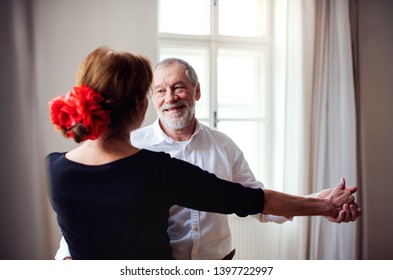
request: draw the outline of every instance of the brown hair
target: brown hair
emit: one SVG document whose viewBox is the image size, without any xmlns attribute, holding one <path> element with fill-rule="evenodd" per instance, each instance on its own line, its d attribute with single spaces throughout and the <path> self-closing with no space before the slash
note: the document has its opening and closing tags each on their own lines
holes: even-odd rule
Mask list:
<svg viewBox="0 0 393 280">
<path fill-rule="evenodd" d="M 115 129 L 121 127 L 125 124 L 132 122 L 135 118 L 139 119 L 144 112 L 142 105 L 145 101 L 146 96 L 150 89 L 153 76 L 151 64 L 147 57 L 126 52 L 120 51 L 116 51 L 108 47 L 104 46 L 95 50 L 87 56 L 80 66 L 77 76 L 77 86 L 85 84 L 104 97 L 103 108 L 110 110 L 110 115 L 111 121 L 109 128 Z"/>
</svg>

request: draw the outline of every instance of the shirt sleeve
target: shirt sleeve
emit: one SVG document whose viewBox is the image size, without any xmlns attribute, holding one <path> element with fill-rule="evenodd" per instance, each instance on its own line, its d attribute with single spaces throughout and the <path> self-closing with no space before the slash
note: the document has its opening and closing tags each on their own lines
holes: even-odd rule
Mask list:
<svg viewBox="0 0 393 280">
<path fill-rule="evenodd" d="M 255 177 L 246 160 L 243 153 L 238 146 L 234 143 L 232 143 L 233 147 L 233 180 L 247 187 L 256 188 L 265 188 L 262 182 L 258 181 Z M 252 215 L 252 217 L 263 223 L 272 222 L 279 224 L 281 224 L 288 221 L 292 221 L 294 219 L 292 217 L 286 218 L 288 217 L 266 214 L 262 214 L 258 214 Z"/>
<path fill-rule="evenodd" d="M 65 236 L 62 236 L 60 242 L 60 246 L 56 253 L 55 258 L 57 260 L 64 260 L 64 258 L 72 256 L 71 255 L 69 251 L 68 245 L 64 237 Z"/>
</svg>

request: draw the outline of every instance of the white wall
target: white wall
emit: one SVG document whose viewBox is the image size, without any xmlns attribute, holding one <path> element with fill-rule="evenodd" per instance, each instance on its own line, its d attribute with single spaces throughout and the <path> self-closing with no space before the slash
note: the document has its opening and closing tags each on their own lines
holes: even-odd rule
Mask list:
<svg viewBox="0 0 393 280">
<path fill-rule="evenodd" d="M 48 100 L 59 94 L 65 94 L 75 83 L 75 74 L 80 63 L 86 55 L 96 48 L 102 45 L 107 45 L 120 49 L 150 56 L 153 64 L 156 62 L 157 50 L 156 35 L 157 15 L 156 1 L 125 0 L 36 0 L 36 50 L 38 59 L 39 87 L 43 97 L 43 101 Z M 71 140 L 59 138 L 59 133 L 53 130 L 53 126 L 49 123 L 47 104 L 42 102 L 43 119 L 46 124 L 46 151 L 62 150 L 74 145 Z M 146 119 L 150 121 L 151 114 Z"/>
</svg>

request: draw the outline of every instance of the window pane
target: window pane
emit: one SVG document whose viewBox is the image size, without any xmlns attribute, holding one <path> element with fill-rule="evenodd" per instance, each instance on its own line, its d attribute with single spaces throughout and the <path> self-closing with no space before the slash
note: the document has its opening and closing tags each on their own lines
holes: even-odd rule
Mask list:
<svg viewBox="0 0 393 280">
<path fill-rule="evenodd" d="M 219 24 L 218 28 L 220 36 L 221 35 L 251 37 L 261 37 L 265 35 L 266 31 L 267 7 L 266 0 L 241 0 L 243 1 L 235 0 L 224 0 L 219 2 Z"/>
<path fill-rule="evenodd" d="M 264 132 L 265 130 L 263 121 L 258 122 L 252 121 L 220 121 L 218 124 L 217 129 L 223 132 L 229 136 L 239 147 L 242 150 L 247 161 L 256 178 L 262 180 L 263 176 L 265 173 L 265 165 L 264 167 L 266 153 L 265 152 L 265 137 Z"/>
<path fill-rule="evenodd" d="M 159 14 L 158 21 L 158 28 L 159 32 L 195 35 L 210 35 L 210 6 L 211 8 L 210 0 L 158 0 L 158 7 Z"/>
<path fill-rule="evenodd" d="M 217 92 L 218 116 L 220 119 L 225 118 L 237 118 L 241 119 L 250 118 L 263 118 L 265 113 L 265 95 L 266 87 L 265 83 L 266 65 L 263 59 L 262 51 L 252 51 L 244 50 L 244 51 L 225 49 L 220 49 L 218 53 L 217 64 Z"/>
<path fill-rule="evenodd" d="M 195 70 L 197 74 L 201 89 L 201 96 L 200 100 L 196 102 L 196 116 L 198 119 L 209 120 L 210 95 L 210 78 L 209 51 L 208 47 L 199 47 L 195 46 L 189 47 L 184 46 L 174 47 L 166 47 L 162 46 L 164 47 L 160 47 L 160 60 L 170 57 L 175 57 L 180 58 L 188 62 Z"/>
</svg>

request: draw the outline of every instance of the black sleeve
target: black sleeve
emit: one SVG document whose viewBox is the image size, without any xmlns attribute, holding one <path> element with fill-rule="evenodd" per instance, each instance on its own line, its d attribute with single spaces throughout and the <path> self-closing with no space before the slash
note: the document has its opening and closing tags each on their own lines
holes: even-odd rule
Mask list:
<svg viewBox="0 0 393 280">
<path fill-rule="evenodd" d="M 169 170 L 168 174 L 162 174 L 169 179 L 170 185 L 166 186 L 170 191 L 175 204 L 185 207 L 208 212 L 215 212 L 225 214 L 235 214 L 241 217 L 254 214 L 261 213 L 264 207 L 264 193 L 262 189 L 247 188 L 238 183 L 227 181 L 219 178 L 215 175 L 203 170 L 199 167 L 179 159 L 170 158 L 168 154 L 166 166 L 165 170 Z"/>
</svg>

